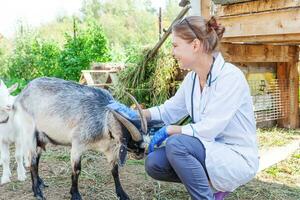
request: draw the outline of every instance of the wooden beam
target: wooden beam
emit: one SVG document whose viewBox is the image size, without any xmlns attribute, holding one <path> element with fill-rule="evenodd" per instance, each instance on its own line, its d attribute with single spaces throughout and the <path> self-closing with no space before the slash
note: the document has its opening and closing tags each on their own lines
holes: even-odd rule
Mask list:
<svg viewBox="0 0 300 200">
<path fill-rule="evenodd" d="M 223 42 L 258 42 L 262 43 L 267 42 L 289 42 L 300 43 L 300 8 L 293 9 L 288 9 L 277 11 L 258 13 L 252 14 L 222 17 L 218 18 L 220 23 L 225 26 L 226 30 L 223 37 Z"/>
<path fill-rule="evenodd" d="M 285 45 L 283 44 L 290 45 L 288 44 L 295 45 L 299 45 L 300 43 L 300 33 L 295 33 L 297 34 L 284 34 L 270 35 L 252 36 L 248 36 L 230 37 L 226 37 L 222 39 L 222 42 L 239 43 L 249 43 L 247 44 L 256 43 L 274 44 L 278 44 Z"/>
<path fill-rule="evenodd" d="M 226 61 L 231 62 L 292 62 L 296 60 L 298 56 L 295 51 L 295 49 L 293 46 L 289 46 L 285 45 L 286 46 L 266 45 L 256 45 L 236 44 L 222 43 L 220 46 L 220 50 L 222 53 Z"/>
<path fill-rule="evenodd" d="M 281 84 L 279 88 L 281 92 L 282 96 L 282 98 L 287 98 L 283 96 L 287 93 L 288 93 L 288 100 L 287 117 L 284 119 L 278 120 L 278 125 L 282 127 L 291 128 L 298 128 L 299 126 L 299 104 L 298 100 L 299 90 L 299 79 L 298 66 L 299 62 L 297 58 L 287 63 L 277 63 L 277 77 L 278 79 Z M 296 46 L 290 48 L 293 48 L 296 55 L 300 54 L 299 53 L 299 47 Z"/>
<path fill-rule="evenodd" d="M 290 92 L 289 104 L 290 108 L 289 117 L 290 128 L 295 128 L 299 127 L 299 99 L 298 101 L 299 95 L 299 78 L 298 67 L 298 63 L 297 61 L 293 61 L 288 63 L 290 69 L 289 74 L 289 79 L 288 77 L 289 83 L 289 94 Z M 299 47 L 295 47 L 298 54 L 299 56 Z"/>
<path fill-rule="evenodd" d="M 253 1 L 235 4 L 220 6 L 218 6 L 217 12 L 216 16 L 230 16 L 244 14 L 250 14 L 261 12 L 278 10 L 296 7 L 300 7 L 300 1 L 296 0 L 255 0 L 257 1 Z"/>
<path fill-rule="evenodd" d="M 209 19 L 211 15 L 210 11 L 211 5 L 211 0 L 201 0 L 201 16 L 202 16 L 207 19 Z"/>
<path fill-rule="evenodd" d="M 289 126 L 289 117 L 287 113 L 289 112 L 289 106 L 287 107 L 283 105 L 287 104 L 286 99 L 286 95 L 287 97 L 289 93 L 287 87 L 288 89 L 288 75 L 290 70 L 287 62 L 282 62 L 284 63 L 277 63 L 277 77 L 279 85 L 280 97 L 282 104 L 282 110 L 285 114 L 286 112 L 286 117 L 283 118 L 278 120 L 277 121 L 278 126 L 284 128 L 288 128 Z M 287 101 L 289 100 L 289 96 L 288 99 Z"/>
</svg>

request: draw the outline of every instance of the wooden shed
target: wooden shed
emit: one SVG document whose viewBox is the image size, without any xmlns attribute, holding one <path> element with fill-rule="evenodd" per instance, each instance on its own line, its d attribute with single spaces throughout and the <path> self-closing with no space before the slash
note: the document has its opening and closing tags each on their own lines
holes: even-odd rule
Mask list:
<svg viewBox="0 0 300 200">
<path fill-rule="evenodd" d="M 218 17 L 220 23 L 226 27 L 226 31 L 223 38 L 220 49 L 227 61 L 234 63 L 238 63 L 239 66 L 248 65 L 257 66 L 258 68 L 271 67 L 275 74 L 275 83 L 270 86 L 272 92 L 276 95 L 272 97 L 272 93 L 266 94 L 274 100 L 264 108 L 276 103 L 278 109 L 273 112 L 271 119 L 277 120 L 278 125 L 284 127 L 295 128 L 299 126 L 299 105 L 298 101 L 299 91 L 299 77 L 298 72 L 299 56 L 300 34 L 300 0 L 213 0 L 213 4 L 211 0 L 200 0 L 200 5 L 201 15 L 208 17 L 213 14 Z M 260 87 L 263 87 L 265 83 L 261 83 Z"/>
</svg>

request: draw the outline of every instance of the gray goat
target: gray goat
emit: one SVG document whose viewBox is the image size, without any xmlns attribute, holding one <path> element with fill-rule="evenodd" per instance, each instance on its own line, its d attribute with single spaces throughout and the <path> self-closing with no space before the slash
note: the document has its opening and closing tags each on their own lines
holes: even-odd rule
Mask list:
<svg viewBox="0 0 300 200">
<path fill-rule="evenodd" d="M 124 192 L 119 179 L 118 167 L 120 163 L 124 164 L 127 150 L 141 159 L 144 155 L 143 135 L 134 124 L 118 113 L 106 107 L 113 98 L 107 90 L 80 85 L 76 83 L 55 78 L 45 78 L 36 79 L 30 82 L 24 90 L 19 95 L 16 100 L 13 108 L 17 125 L 25 136 L 26 140 L 25 142 L 28 146 L 28 150 L 31 161 L 31 166 L 30 170 L 32 179 L 32 188 L 34 195 L 37 199 L 45 199 L 43 194 L 44 182 L 39 176 L 38 171 L 39 160 L 41 155 L 41 151 L 48 142 L 61 145 L 71 145 L 72 185 L 70 192 L 73 200 L 80 200 L 81 196 L 78 189 L 78 180 L 81 169 L 81 155 L 86 151 L 91 149 L 103 152 L 112 167 L 111 171 L 114 179 L 117 196 L 122 200 L 129 199 L 128 195 Z M 142 132 L 147 133 L 147 123 L 140 110 L 139 111 L 141 118 Z"/>
</svg>

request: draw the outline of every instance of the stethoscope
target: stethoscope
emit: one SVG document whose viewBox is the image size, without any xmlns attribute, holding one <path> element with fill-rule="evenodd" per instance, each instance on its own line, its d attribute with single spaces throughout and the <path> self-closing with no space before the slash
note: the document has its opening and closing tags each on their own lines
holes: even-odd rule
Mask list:
<svg viewBox="0 0 300 200">
<path fill-rule="evenodd" d="M 192 123 L 195 123 L 194 118 L 194 108 L 193 99 L 195 87 L 195 84 L 197 75 L 198 74 L 194 73 L 193 82 L 191 96 L 191 113 Z M 210 87 L 212 82 L 212 73 L 211 75 L 212 70 L 215 60 L 215 59 L 213 56 L 213 61 L 210 67 L 210 69 L 207 75 L 207 79 L 209 79 L 208 87 Z"/>
</svg>

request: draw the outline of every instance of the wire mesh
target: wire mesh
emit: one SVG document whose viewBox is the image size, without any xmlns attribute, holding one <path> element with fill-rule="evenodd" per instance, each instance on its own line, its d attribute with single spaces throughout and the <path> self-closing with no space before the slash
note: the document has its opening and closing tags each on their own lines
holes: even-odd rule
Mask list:
<svg viewBox="0 0 300 200">
<path fill-rule="evenodd" d="M 255 114 L 256 122 L 261 122 L 280 119 L 286 118 L 289 111 L 289 104 L 288 106 L 290 92 L 288 90 L 288 86 L 289 80 L 282 80 L 274 79 L 269 81 L 264 80 L 254 81 L 248 81 L 250 88 L 254 106 L 254 110 Z"/>
</svg>

